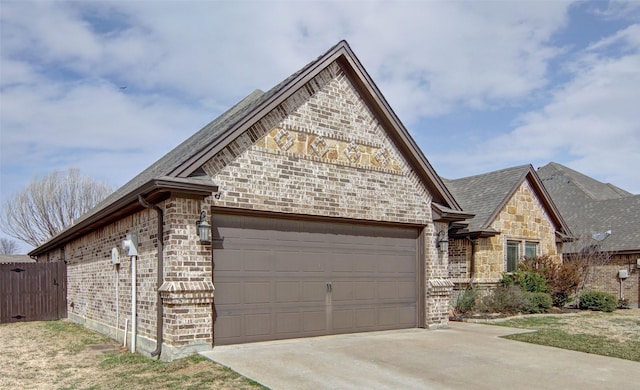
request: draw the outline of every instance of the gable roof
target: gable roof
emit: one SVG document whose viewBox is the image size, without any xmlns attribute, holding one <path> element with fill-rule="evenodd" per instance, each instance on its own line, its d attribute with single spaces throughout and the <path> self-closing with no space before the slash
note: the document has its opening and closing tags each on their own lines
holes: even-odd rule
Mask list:
<svg viewBox="0 0 640 390">
<path fill-rule="evenodd" d="M 499 233 L 490 226 L 501 211 L 525 180 L 528 181 L 552 219 L 557 231 L 565 235 L 570 235 L 569 227 L 563 219 L 537 175 L 532 165 L 522 165 L 478 175 L 452 180 L 445 180 L 445 183 L 459 202 L 465 211 L 475 214 L 474 218 L 468 221 L 468 226 L 459 233 L 476 234 L 483 236 L 491 236 Z"/>
<path fill-rule="evenodd" d="M 600 243 L 601 247 L 608 251 L 636 253 L 640 251 L 640 231 L 638 227 L 640 223 L 640 195 L 635 195 L 608 183 L 603 183 L 560 164 L 552 162 L 538 169 L 538 174 L 554 201 L 567 221 L 573 232 L 578 236 L 582 236 L 582 240 L 567 250 L 578 251 L 582 247 L 593 244 L 592 234 L 611 230 L 612 234 Z"/>
<path fill-rule="evenodd" d="M 92 228 L 99 218 L 104 225 L 104 218 L 115 211 L 113 205 L 123 203 L 123 199 L 131 199 L 140 188 L 161 177 L 167 182 L 174 180 L 182 182 L 187 180 L 199 185 L 198 193 L 207 191 L 206 180 L 211 188 L 215 187 L 208 177 L 203 180 L 197 177 L 201 166 L 230 143 L 301 88 L 309 81 L 334 62 L 339 62 L 347 75 L 376 115 L 430 192 L 434 205 L 440 205 L 447 210 L 447 220 L 460 220 L 467 217 L 417 145 L 379 90 L 351 49 L 346 41 L 341 41 L 325 53 L 266 92 L 256 90 L 230 109 L 212 121 L 117 190 L 85 215 L 75 224 L 65 231 L 48 242 L 32 251 L 29 255 L 35 255 L 62 244 Z M 209 189 L 209 194 L 218 189 Z"/>
</svg>

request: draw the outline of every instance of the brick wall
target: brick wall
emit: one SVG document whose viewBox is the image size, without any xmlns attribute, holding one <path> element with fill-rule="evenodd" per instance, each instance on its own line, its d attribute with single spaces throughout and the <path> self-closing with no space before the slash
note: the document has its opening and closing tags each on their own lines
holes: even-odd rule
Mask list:
<svg viewBox="0 0 640 390">
<path fill-rule="evenodd" d="M 630 306 L 638 307 L 640 295 L 640 269 L 636 269 L 637 260 L 640 256 L 636 254 L 634 255 L 613 255 L 607 264 L 593 267 L 589 270 L 588 276 L 584 287 L 584 291 L 593 290 L 609 292 L 614 295 L 619 299 L 621 298 L 621 284 L 618 275 L 619 270 L 627 270 L 630 276 L 622 282 L 622 294 L 629 302 Z"/>
<path fill-rule="evenodd" d="M 204 164 L 203 169 L 220 188 L 220 199 L 199 200 L 173 196 L 159 205 L 164 211 L 164 282 L 160 289 L 164 310 L 164 359 L 167 346 L 174 357 L 182 350 L 212 345 L 212 303 L 213 297 L 211 247 L 199 242 L 194 226 L 201 210 L 212 206 L 256 210 L 401 223 L 423 226 L 425 298 L 425 320 L 428 326 L 443 326 L 448 318 L 448 298 L 452 286 L 448 279 L 447 254 L 437 252 L 434 242 L 437 231 L 446 230 L 446 224 L 433 224 L 431 214 L 431 196 L 418 177 L 339 66 L 334 63 Z M 139 238 L 138 279 L 138 329 L 142 353 L 155 348 L 157 236 L 155 211 L 143 210 L 97 230 L 67 244 L 65 255 L 68 261 L 70 317 L 114 337 L 118 312 L 118 328 L 123 329 L 124 319 L 130 316 L 130 260 L 124 256 L 118 274 L 111 262 L 111 248 L 120 246 L 127 232 L 136 232 Z M 116 311 L 115 283 L 119 286 L 119 303 Z M 52 251 L 49 257 L 62 256 Z"/>
<path fill-rule="evenodd" d="M 338 64 L 334 63 L 218 154 L 202 166 L 220 188 L 220 198 L 212 202 L 218 207 L 255 210 L 424 225 L 427 305 L 426 324 L 445 324 L 447 319 L 448 305 L 443 305 L 451 290 L 446 269 L 446 254 L 442 255 L 439 265 L 433 264 L 439 255 L 434 248 L 434 228 L 431 215 L 431 196 L 376 117 L 369 109 Z"/>
<path fill-rule="evenodd" d="M 120 248 L 127 233 L 138 233 L 137 280 L 137 317 L 138 351 L 147 354 L 155 349 L 156 329 L 157 275 L 157 212 L 145 209 L 92 232 L 67 244 L 63 250 L 57 249 L 42 257 L 53 261 L 67 259 L 68 291 L 67 297 L 69 318 L 114 338 L 123 341 L 125 320 L 131 318 L 131 259 L 120 249 L 120 266 L 116 268 L 111 262 L 111 248 Z M 164 212 L 164 283 L 160 289 L 164 307 L 164 335 L 163 360 L 187 354 L 190 350 L 211 346 L 213 285 L 211 271 L 211 246 L 200 244 L 194 222 L 199 218 L 201 209 L 210 209 L 209 202 L 174 196 L 158 205 Z M 119 294 L 116 300 L 116 283 Z"/>
<path fill-rule="evenodd" d="M 138 282 L 137 286 L 138 314 L 137 330 L 139 335 L 145 337 L 155 337 L 156 273 L 156 227 L 157 221 L 155 213 L 144 210 L 97 230 L 69 243 L 65 247 L 67 265 L 68 291 L 67 296 L 69 316 L 73 319 L 92 324 L 100 324 L 100 330 L 115 338 L 116 318 L 118 316 L 119 339 L 122 339 L 125 318 L 131 318 L 131 260 L 121 249 L 121 264 L 116 269 L 111 260 L 111 248 L 119 248 L 127 233 L 137 233 L 139 242 L 137 266 Z M 118 286 L 118 296 L 116 299 L 116 282 Z"/>
</svg>

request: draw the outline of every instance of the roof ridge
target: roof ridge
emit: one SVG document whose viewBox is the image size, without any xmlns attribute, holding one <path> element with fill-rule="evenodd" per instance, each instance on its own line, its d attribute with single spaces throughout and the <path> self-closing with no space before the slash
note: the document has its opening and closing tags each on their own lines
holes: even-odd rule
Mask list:
<svg viewBox="0 0 640 390">
<path fill-rule="evenodd" d="M 455 179 L 448 179 L 441 177 L 441 179 L 450 182 L 460 181 L 470 179 L 481 177 L 486 177 L 492 175 L 506 172 L 513 171 L 525 170 L 531 167 L 531 164 L 525 164 L 501 169 L 483 173 L 478 174 L 459 178 Z"/>
</svg>

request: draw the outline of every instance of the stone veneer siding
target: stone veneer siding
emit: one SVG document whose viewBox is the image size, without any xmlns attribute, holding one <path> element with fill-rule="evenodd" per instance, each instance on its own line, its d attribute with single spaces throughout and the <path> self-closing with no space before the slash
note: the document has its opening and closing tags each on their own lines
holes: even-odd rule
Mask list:
<svg viewBox="0 0 640 390">
<path fill-rule="evenodd" d="M 425 320 L 430 327 L 446 324 L 448 317 L 448 297 L 452 286 L 448 280 L 445 254 L 440 261 L 434 245 L 434 227 L 431 214 L 431 196 L 411 167 L 398 150 L 386 131 L 358 94 L 355 88 L 337 63 L 333 63 L 316 77 L 219 153 L 202 166 L 204 170 L 220 188 L 220 198 L 212 200 L 215 207 L 244 209 L 394 223 L 407 223 L 423 226 L 427 297 L 426 301 Z"/>
<path fill-rule="evenodd" d="M 471 275 L 471 243 L 465 239 L 452 239 L 450 245 L 450 256 L 449 275 L 456 284 L 458 289 L 467 287 L 471 277 L 474 283 L 484 286 L 491 286 L 497 284 L 505 270 L 506 252 L 506 241 L 529 241 L 538 243 L 538 255 L 549 255 L 557 261 L 561 260 L 556 242 L 555 228 L 548 213 L 527 181 L 522 184 L 503 208 L 490 226 L 501 234 L 487 238 L 480 238 L 476 240 L 475 253 L 475 275 Z M 520 247 L 520 255 L 524 256 L 524 247 Z"/>
</svg>

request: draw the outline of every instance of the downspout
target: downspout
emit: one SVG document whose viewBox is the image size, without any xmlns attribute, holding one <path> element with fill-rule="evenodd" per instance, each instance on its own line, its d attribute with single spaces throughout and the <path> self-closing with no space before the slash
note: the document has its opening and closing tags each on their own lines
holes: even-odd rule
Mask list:
<svg viewBox="0 0 640 390">
<path fill-rule="evenodd" d="M 141 205 L 146 208 L 150 208 L 156 211 L 158 223 L 157 228 L 157 291 L 156 338 L 157 342 L 156 349 L 151 354 L 151 356 L 158 356 L 159 359 L 161 353 L 163 340 L 163 305 L 160 293 L 160 288 L 163 283 L 163 235 L 164 237 L 163 228 L 163 210 L 156 205 L 149 203 L 140 195 L 138 195 L 138 200 Z"/>
</svg>

